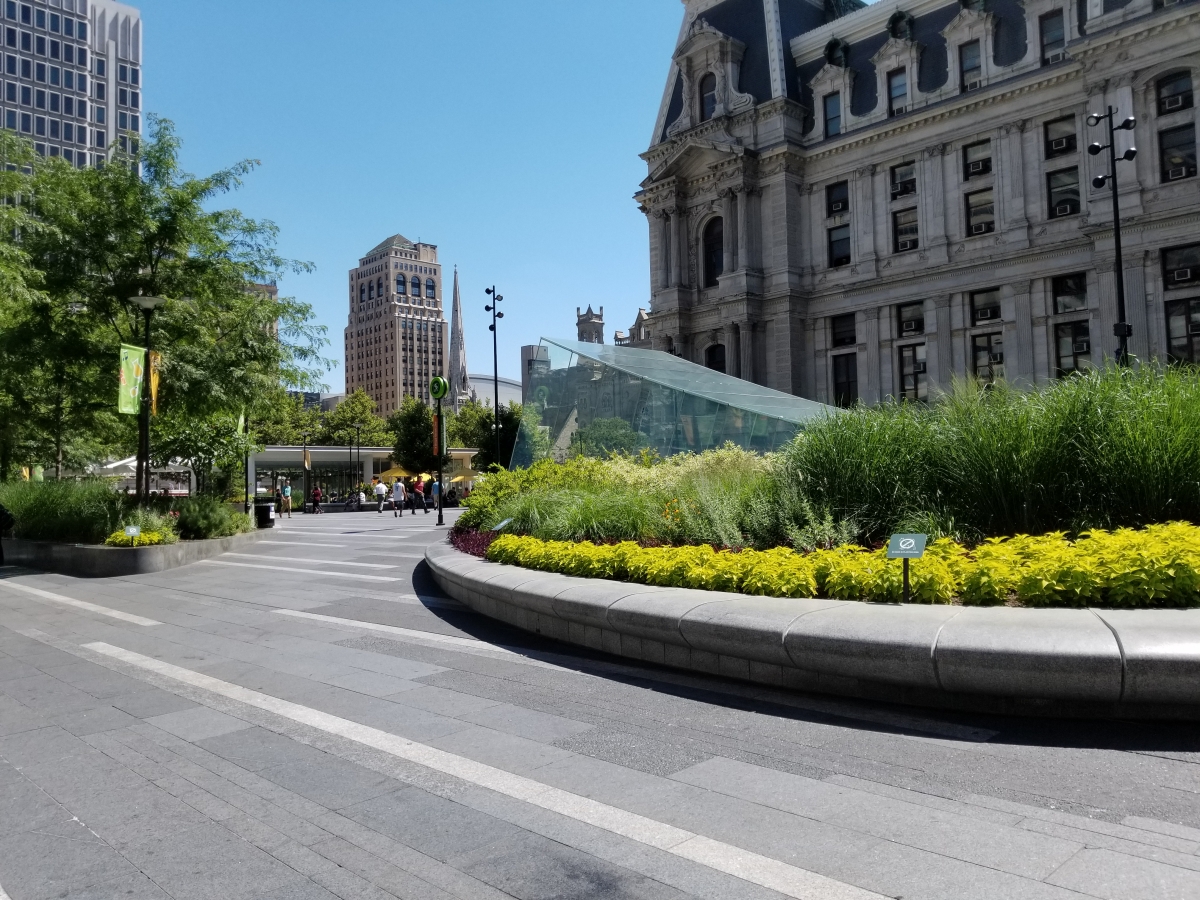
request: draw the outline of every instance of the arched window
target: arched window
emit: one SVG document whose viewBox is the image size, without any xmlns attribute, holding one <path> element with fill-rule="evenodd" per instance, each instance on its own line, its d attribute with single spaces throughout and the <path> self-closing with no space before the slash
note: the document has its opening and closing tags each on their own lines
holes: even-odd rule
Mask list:
<svg viewBox="0 0 1200 900">
<path fill-rule="evenodd" d="M 365 302 L 366 298 L 366 284 L 360 284 L 359 299 L 360 304 Z"/>
<path fill-rule="evenodd" d="M 407 282 L 404 275 L 400 275 L 396 277 L 396 293 L 400 295 L 407 295 Z"/>
<path fill-rule="evenodd" d="M 377 281 L 377 294 L 381 299 L 384 295 L 384 280 L 380 277 Z"/>
<path fill-rule="evenodd" d="M 714 74 L 708 73 L 701 78 L 699 86 L 700 121 L 709 121 L 715 113 L 717 100 L 717 83 Z"/>
<path fill-rule="evenodd" d="M 846 41 L 835 38 L 828 42 L 825 49 L 824 54 L 826 61 L 832 65 L 844 68 L 847 64 L 849 50 L 849 46 Z"/>
<path fill-rule="evenodd" d="M 707 348 L 705 352 L 705 366 L 710 369 L 722 373 L 726 373 L 726 347 L 720 343 Z"/>
<path fill-rule="evenodd" d="M 887 25 L 889 33 L 892 37 L 901 40 L 912 40 L 913 24 L 913 17 L 908 13 L 901 11 L 897 11 L 890 18 Z"/>
<path fill-rule="evenodd" d="M 435 281 L 431 278 L 426 280 L 425 288 L 426 290 L 426 297 L 429 299 L 436 299 L 436 290 Z"/>
<path fill-rule="evenodd" d="M 718 217 L 713 219 L 705 226 L 703 234 L 703 287 L 714 287 L 718 285 L 718 279 L 723 273 L 723 247 L 724 239 L 722 218 Z"/>
<path fill-rule="evenodd" d="M 421 295 L 421 283 L 420 278 L 415 275 L 411 279 L 411 293 L 414 298 L 419 298 Z"/>
<path fill-rule="evenodd" d="M 368 299 L 374 299 L 375 293 L 374 283 L 368 283 Z"/>
</svg>

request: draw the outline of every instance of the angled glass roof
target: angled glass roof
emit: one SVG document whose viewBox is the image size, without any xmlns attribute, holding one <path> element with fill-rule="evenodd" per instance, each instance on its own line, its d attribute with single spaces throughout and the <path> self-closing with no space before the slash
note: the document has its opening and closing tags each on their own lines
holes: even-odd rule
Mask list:
<svg viewBox="0 0 1200 900">
<path fill-rule="evenodd" d="M 543 338 L 542 343 L 547 346 L 553 368 L 568 365 L 565 359 L 559 364 L 554 348 L 595 360 L 630 375 L 721 404 L 800 425 L 836 412 L 836 408 L 801 398 L 712 370 L 662 351 L 580 342 L 554 338 Z"/>
</svg>

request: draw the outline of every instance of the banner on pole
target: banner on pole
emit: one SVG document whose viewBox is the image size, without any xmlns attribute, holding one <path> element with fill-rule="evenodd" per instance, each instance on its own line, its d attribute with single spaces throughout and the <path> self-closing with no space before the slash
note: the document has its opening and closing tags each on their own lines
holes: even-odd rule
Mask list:
<svg viewBox="0 0 1200 900">
<path fill-rule="evenodd" d="M 304 448 L 303 453 L 303 467 L 305 471 L 311 471 L 311 455 L 308 448 Z"/>
<path fill-rule="evenodd" d="M 440 415 L 436 414 L 433 417 L 433 456 L 441 456 L 441 438 Z"/>
<path fill-rule="evenodd" d="M 118 412 L 122 414 L 139 414 L 142 396 L 143 382 L 145 378 L 144 366 L 145 348 L 122 344 L 120 350 L 119 389 Z"/>
<path fill-rule="evenodd" d="M 161 362 L 162 358 L 161 354 L 155 351 L 150 351 L 150 381 L 151 403 L 151 414 L 157 416 L 157 396 L 159 384 Z"/>
</svg>

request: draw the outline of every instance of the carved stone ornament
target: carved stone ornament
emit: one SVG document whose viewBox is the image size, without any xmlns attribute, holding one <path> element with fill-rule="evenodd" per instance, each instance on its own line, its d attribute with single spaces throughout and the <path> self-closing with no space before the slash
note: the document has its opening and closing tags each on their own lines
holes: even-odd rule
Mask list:
<svg viewBox="0 0 1200 900">
<path fill-rule="evenodd" d="M 672 137 L 699 124 L 701 120 L 699 82 L 709 73 L 716 78 L 716 101 L 713 118 L 734 115 L 754 108 L 757 101 L 753 95 L 739 91 L 741 67 L 746 48 L 744 43 L 715 29 L 704 18 L 697 18 L 691 25 L 686 36 L 677 49 L 674 56 L 678 75 L 682 80 L 682 110 L 679 116 L 668 128 L 667 135 Z"/>
<path fill-rule="evenodd" d="M 939 143 L 926 149 L 924 154 L 929 158 L 941 157 L 945 155 L 948 146 L 944 143 Z"/>
</svg>

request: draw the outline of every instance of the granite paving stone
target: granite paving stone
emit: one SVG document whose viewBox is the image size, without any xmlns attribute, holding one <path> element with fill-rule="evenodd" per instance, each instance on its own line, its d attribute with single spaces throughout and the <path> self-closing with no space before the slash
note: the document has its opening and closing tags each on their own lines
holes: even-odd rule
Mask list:
<svg viewBox="0 0 1200 900">
<path fill-rule="evenodd" d="M 198 707 L 148 718 L 143 721 L 188 741 L 196 741 L 252 727 L 248 722 L 207 707 Z"/>
</svg>

